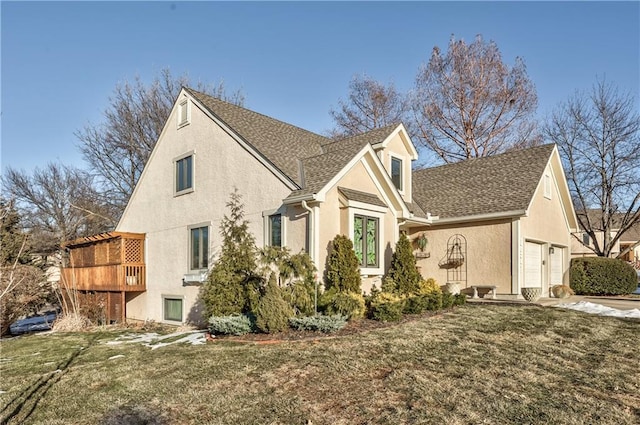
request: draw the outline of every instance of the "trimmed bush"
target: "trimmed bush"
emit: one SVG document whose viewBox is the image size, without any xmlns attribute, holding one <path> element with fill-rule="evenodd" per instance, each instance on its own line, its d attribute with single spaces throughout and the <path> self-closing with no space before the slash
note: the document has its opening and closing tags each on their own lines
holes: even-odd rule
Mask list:
<svg viewBox="0 0 640 425">
<path fill-rule="evenodd" d="M 317 331 L 327 333 L 338 331 L 346 325 L 348 317 L 339 315 L 328 316 L 322 315 L 317 316 L 313 316 L 297 318 L 291 318 L 289 321 L 290 326 L 294 329 L 302 331 Z"/>
<path fill-rule="evenodd" d="M 465 294 L 455 294 L 453 297 L 453 304 L 454 306 L 458 306 L 466 304 L 466 300 L 467 298 Z"/>
<path fill-rule="evenodd" d="M 284 299 L 290 304 L 296 316 L 311 316 L 314 312 L 314 305 L 315 291 L 313 286 L 308 283 L 301 281 L 297 281 L 282 290 Z"/>
<path fill-rule="evenodd" d="M 244 335 L 253 332 L 253 325 L 251 319 L 246 315 L 231 315 L 229 316 L 212 316 L 209 320 L 209 330 L 211 334 L 217 335 L 221 334 L 232 335 Z"/>
<path fill-rule="evenodd" d="M 337 292 L 334 288 L 323 293 L 321 300 L 321 305 L 324 311 L 330 315 L 340 315 L 345 316 L 349 319 L 365 317 L 364 316 L 366 310 L 364 297 L 360 294 L 349 292 Z"/>
<path fill-rule="evenodd" d="M 443 305 L 443 292 L 433 292 L 433 293 L 421 296 L 426 300 L 426 310 L 431 311 L 436 311 L 442 309 Z"/>
<path fill-rule="evenodd" d="M 441 308 L 444 309 L 451 308 L 454 304 L 454 296 L 451 294 L 447 292 L 443 292 L 441 295 L 442 303 Z"/>
<path fill-rule="evenodd" d="M 571 259 L 570 276 L 570 286 L 578 295 L 620 295 L 632 293 L 637 287 L 637 276 L 633 267 L 621 260 L 602 257 L 585 257 Z"/>
<path fill-rule="evenodd" d="M 413 296 L 406 299 L 404 303 L 403 312 L 405 314 L 420 314 L 424 312 L 427 308 L 427 303 L 428 301 L 426 297 L 419 295 Z"/>
<path fill-rule="evenodd" d="M 395 250 L 392 256 L 390 267 L 388 274 L 389 278 L 394 282 L 396 292 L 403 295 L 417 294 L 420 289 L 421 276 L 416 266 L 416 260 L 413 254 L 413 250 L 410 242 L 406 235 L 402 233 L 396 245 Z"/>
<path fill-rule="evenodd" d="M 442 289 L 435 279 L 430 278 L 425 280 L 421 280 L 419 284 L 419 293 L 425 295 L 436 293 L 442 293 Z"/>
<path fill-rule="evenodd" d="M 326 289 L 334 289 L 339 292 L 350 292 L 361 293 L 361 278 L 359 268 L 359 262 L 354 250 L 352 241 L 346 235 L 337 235 L 333 240 L 330 254 L 327 259 L 327 268 L 325 273 Z"/>
<path fill-rule="evenodd" d="M 393 294 L 382 292 L 378 292 L 370 302 L 369 315 L 372 319 L 385 322 L 399 321 L 401 319 L 404 308 L 405 300 Z"/>
<path fill-rule="evenodd" d="M 276 282 L 275 274 L 272 274 L 266 287 L 264 295 L 260 299 L 258 303 L 256 315 L 256 325 L 257 329 L 265 333 L 270 333 L 282 331 L 288 328 L 289 319 L 294 316 L 293 310 L 287 301 L 284 300 L 282 293 Z"/>
</svg>

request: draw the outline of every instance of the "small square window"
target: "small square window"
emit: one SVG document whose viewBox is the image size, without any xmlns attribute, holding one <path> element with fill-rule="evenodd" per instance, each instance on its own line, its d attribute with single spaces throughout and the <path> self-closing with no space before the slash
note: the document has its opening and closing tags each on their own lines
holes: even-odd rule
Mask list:
<svg viewBox="0 0 640 425">
<path fill-rule="evenodd" d="M 170 321 L 183 322 L 183 300 L 180 298 L 173 298 L 165 297 L 163 300 L 163 320 Z"/>
<path fill-rule="evenodd" d="M 188 124 L 189 124 L 190 120 L 190 116 L 189 103 L 187 99 L 184 99 L 178 106 L 178 126 L 179 128 Z"/>
<path fill-rule="evenodd" d="M 589 246 L 590 244 L 590 237 L 588 233 L 583 233 L 582 237 L 582 241 L 585 246 Z"/>
<path fill-rule="evenodd" d="M 193 155 L 189 155 L 175 161 L 176 167 L 175 172 L 176 180 L 175 191 L 178 195 L 183 192 L 189 191 L 193 189 Z"/>
<path fill-rule="evenodd" d="M 270 246 L 278 246 L 278 247 L 282 246 L 282 216 L 279 214 L 269 216 L 269 242 Z"/>
<path fill-rule="evenodd" d="M 205 227 L 190 228 L 190 270 L 200 270 L 208 268 L 208 252 L 209 248 L 208 231 L 208 226 L 203 226 Z"/>
<path fill-rule="evenodd" d="M 398 190 L 402 191 L 402 160 L 398 158 L 392 157 L 391 160 L 391 178 L 393 183 Z"/>
</svg>

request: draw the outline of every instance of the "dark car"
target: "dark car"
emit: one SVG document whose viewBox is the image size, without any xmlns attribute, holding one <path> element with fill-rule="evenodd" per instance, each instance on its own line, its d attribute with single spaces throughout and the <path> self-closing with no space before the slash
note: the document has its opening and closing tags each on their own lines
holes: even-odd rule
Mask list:
<svg viewBox="0 0 640 425">
<path fill-rule="evenodd" d="M 50 330 L 54 321 L 55 321 L 59 313 L 55 312 L 51 312 L 39 315 L 38 315 L 23 319 L 17 320 L 10 325 L 10 333 L 13 335 L 17 335 L 34 332 Z"/>
</svg>

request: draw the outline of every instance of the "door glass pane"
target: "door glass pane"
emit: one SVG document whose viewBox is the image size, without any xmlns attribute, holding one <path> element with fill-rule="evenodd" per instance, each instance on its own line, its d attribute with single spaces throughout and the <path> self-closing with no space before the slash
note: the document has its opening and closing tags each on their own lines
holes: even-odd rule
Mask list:
<svg viewBox="0 0 640 425">
<path fill-rule="evenodd" d="M 363 221 L 364 221 L 363 217 L 355 216 L 354 219 L 354 250 L 357 257 L 361 266 L 363 263 Z"/>
</svg>

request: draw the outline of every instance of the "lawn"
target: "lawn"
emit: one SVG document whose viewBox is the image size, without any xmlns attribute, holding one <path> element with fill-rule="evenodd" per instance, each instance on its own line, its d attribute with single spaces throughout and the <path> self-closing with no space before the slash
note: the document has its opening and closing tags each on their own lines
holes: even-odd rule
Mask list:
<svg viewBox="0 0 640 425">
<path fill-rule="evenodd" d="M 93 424 L 400 424 L 523 424 L 527 423 L 584 424 L 640 424 L 640 321 L 595 316 L 556 308 L 470 305 L 435 316 L 414 318 L 392 326 L 339 336 L 265 344 L 218 341 L 200 345 L 175 344 L 153 350 L 140 344 L 107 345 L 119 332 L 35 335 L 2 341 L 0 359 L 0 423 Z"/>
</svg>

